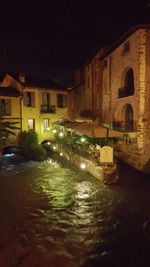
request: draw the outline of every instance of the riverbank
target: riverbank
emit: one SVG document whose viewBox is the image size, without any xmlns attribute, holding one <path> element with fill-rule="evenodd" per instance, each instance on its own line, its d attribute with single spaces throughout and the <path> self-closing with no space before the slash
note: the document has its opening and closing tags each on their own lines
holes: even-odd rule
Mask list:
<svg viewBox="0 0 150 267">
<path fill-rule="evenodd" d="M 104 164 L 105 165 L 100 164 L 100 163 L 97 158 L 92 157 L 89 156 L 88 158 L 84 156 L 77 154 L 63 146 L 59 145 L 60 144 L 53 142 L 49 142 L 51 143 L 45 144 L 45 148 L 48 150 L 52 151 L 52 153 L 56 153 L 61 157 L 68 161 L 75 166 L 91 174 L 100 181 L 105 184 L 114 184 L 118 182 L 119 178 L 117 164 L 113 163 L 108 165 Z"/>
</svg>

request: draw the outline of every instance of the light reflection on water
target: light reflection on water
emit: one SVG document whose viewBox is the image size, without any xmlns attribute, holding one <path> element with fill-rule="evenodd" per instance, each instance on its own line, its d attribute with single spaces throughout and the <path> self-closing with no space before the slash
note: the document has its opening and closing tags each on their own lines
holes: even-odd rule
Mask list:
<svg viewBox="0 0 150 267">
<path fill-rule="evenodd" d="M 6 158 L 0 170 L 0 226 L 0 266 L 7 267 L 35 267 L 33 266 L 44 267 L 58 266 L 69 267 L 77 267 L 82 266 L 86 267 L 105 266 L 132 267 L 143 266 L 136 263 L 147 256 L 149 246 L 148 229 L 150 215 L 149 208 L 146 207 L 145 203 L 150 200 L 149 194 L 144 195 L 147 191 L 136 186 L 135 193 L 133 190 L 133 184 L 110 187 L 104 186 L 97 180 L 83 171 L 75 169 L 66 164 L 63 165 L 51 159 L 43 162 L 36 162 L 32 161 L 28 162 L 21 161 L 17 165 L 13 157 L 9 163 Z M 137 249 L 146 250 L 146 256 L 144 252 L 137 260 Z M 147 233 L 147 240 L 145 241 L 144 231 Z M 146 227 L 143 232 L 143 224 Z M 145 207 L 145 211 L 143 213 L 143 207 Z"/>
</svg>

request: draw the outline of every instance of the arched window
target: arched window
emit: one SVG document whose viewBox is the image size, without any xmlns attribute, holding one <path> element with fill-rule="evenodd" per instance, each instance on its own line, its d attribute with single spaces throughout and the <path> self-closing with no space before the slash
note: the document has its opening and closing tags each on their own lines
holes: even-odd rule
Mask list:
<svg viewBox="0 0 150 267">
<path fill-rule="evenodd" d="M 133 69 L 131 68 L 129 68 L 126 72 L 124 76 L 123 83 L 123 87 L 119 88 L 118 93 L 118 97 L 120 98 L 127 97 L 133 95 L 134 95 L 134 76 Z"/>
<path fill-rule="evenodd" d="M 131 68 L 129 69 L 128 69 L 125 75 L 124 82 L 124 92 L 129 96 L 134 94 L 134 74 L 132 68 Z"/>
<path fill-rule="evenodd" d="M 133 114 L 133 110 L 131 105 L 129 103 L 127 106 L 126 104 L 125 111 L 125 131 L 133 131 L 134 129 L 134 125 Z"/>
</svg>

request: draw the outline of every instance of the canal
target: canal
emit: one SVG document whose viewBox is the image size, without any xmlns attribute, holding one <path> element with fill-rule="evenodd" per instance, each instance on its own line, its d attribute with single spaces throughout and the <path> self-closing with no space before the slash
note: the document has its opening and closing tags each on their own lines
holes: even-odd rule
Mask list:
<svg viewBox="0 0 150 267">
<path fill-rule="evenodd" d="M 110 186 L 103 186 L 99 181 L 83 171 L 78 170 L 64 162 L 60 162 L 49 158 L 47 161 L 42 162 L 26 161 L 20 158 L 4 156 L 2 164 L 0 168 L 0 266 L 4 267 L 112 267 L 150 267 L 150 181 L 148 176 L 141 174 L 122 164 L 119 165 L 120 182 L 116 185 Z"/>
</svg>

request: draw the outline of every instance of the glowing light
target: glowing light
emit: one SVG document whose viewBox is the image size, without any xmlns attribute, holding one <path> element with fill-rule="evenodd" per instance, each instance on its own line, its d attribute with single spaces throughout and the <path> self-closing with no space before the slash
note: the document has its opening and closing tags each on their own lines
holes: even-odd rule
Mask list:
<svg viewBox="0 0 150 267">
<path fill-rule="evenodd" d="M 63 156 L 63 153 L 61 151 L 60 156 Z"/>
<path fill-rule="evenodd" d="M 81 163 L 80 166 L 80 168 L 84 170 L 85 168 L 86 170 L 86 164 L 85 163 Z"/>
<path fill-rule="evenodd" d="M 56 150 L 56 146 L 53 146 L 53 150 Z"/>
<path fill-rule="evenodd" d="M 57 130 L 55 129 L 52 130 L 53 133 L 57 133 Z"/>
<path fill-rule="evenodd" d="M 51 130 L 49 129 L 51 128 L 47 127 L 47 131 Z"/>
<path fill-rule="evenodd" d="M 52 142 L 47 142 L 47 145 L 50 145 L 51 143 Z"/>
<path fill-rule="evenodd" d="M 62 133 L 61 131 L 59 134 L 60 137 L 63 137 L 64 135 L 63 131 Z"/>
<path fill-rule="evenodd" d="M 10 157 L 16 155 L 13 153 L 9 153 L 4 155 L 6 157 Z"/>
<path fill-rule="evenodd" d="M 85 142 L 86 141 L 85 137 L 81 137 L 80 140 L 81 142 Z"/>
</svg>

